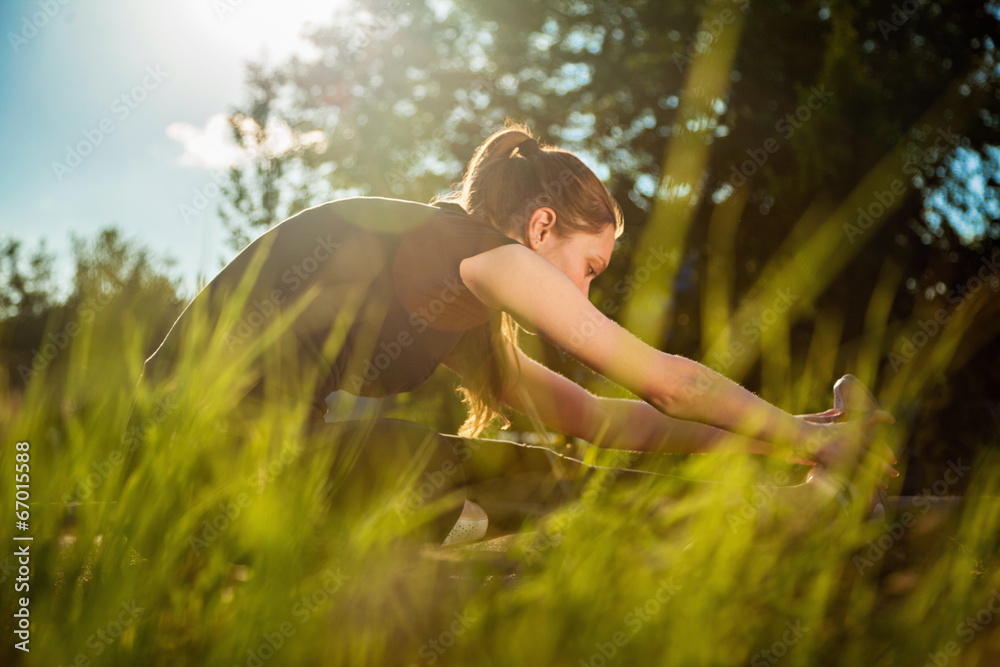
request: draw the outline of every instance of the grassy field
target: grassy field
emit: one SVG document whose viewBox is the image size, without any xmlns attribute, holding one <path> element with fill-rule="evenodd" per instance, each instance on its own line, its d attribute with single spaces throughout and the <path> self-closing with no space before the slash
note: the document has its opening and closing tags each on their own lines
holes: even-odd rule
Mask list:
<svg viewBox="0 0 1000 667">
<path fill-rule="evenodd" d="M 248 378 L 237 373 L 221 338 L 202 333 L 180 366 L 177 384 L 140 393 L 141 429 L 121 440 L 143 356 L 135 322 L 99 322 L 76 330 L 61 363 L 39 371 L 23 396 L 3 397 L 3 486 L 12 507 L 16 465 L 28 465 L 26 530 L 17 529 L 12 511 L 2 523 L 4 663 L 34 665 L 219 665 L 338 664 L 567 665 L 988 665 L 1000 660 L 1000 574 L 996 571 L 999 507 L 976 496 L 999 485 L 1000 464 L 987 457 L 943 480 L 933 491 L 946 496 L 953 475 L 969 475 L 969 494 L 960 513 L 943 522 L 928 508 L 866 524 L 861 499 L 845 510 L 833 498 L 788 502 L 753 485 L 789 482 L 787 471 L 730 453 L 692 457 L 671 467 L 676 476 L 653 479 L 645 486 L 614 484 L 614 473 L 596 477 L 578 502 L 566 506 L 498 552 L 434 547 L 402 538 L 398 507 L 420 481 L 415 476 L 373 491 L 369 512 L 332 512 L 323 500 L 323 488 L 349 471 L 331 464 L 332 445 L 305 457 L 294 433 L 299 415 L 265 409 L 237 429 L 219 430 L 219 419 L 231 413 Z M 894 447 L 906 440 L 908 425 L 903 420 L 886 436 Z M 28 545 L 28 576 L 19 576 L 16 551 Z M 30 636 L 16 634 L 26 607 Z M 413 507 L 416 518 L 431 514 L 430 503 Z M 740 485 L 694 483 L 702 477 Z"/>
</svg>

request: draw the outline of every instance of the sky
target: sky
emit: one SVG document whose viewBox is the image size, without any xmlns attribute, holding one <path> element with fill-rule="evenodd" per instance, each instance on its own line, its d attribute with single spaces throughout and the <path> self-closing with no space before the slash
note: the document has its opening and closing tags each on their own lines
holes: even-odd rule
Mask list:
<svg viewBox="0 0 1000 667">
<path fill-rule="evenodd" d="M 266 57 L 269 63 L 281 63 L 293 55 L 312 60 L 317 54 L 301 36 L 304 26 L 329 22 L 339 0 L 173 0 L 169 2 L 92 0 L 1 0 L 0 9 L 0 149 L 5 157 L 0 184 L 0 235 L 21 239 L 29 255 L 43 238 L 57 258 L 57 280 L 64 295 L 71 279 L 70 232 L 91 239 L 100 228 L 117 223 L 126 236 L 178 261 L 171 274 L 183 276 L 182 291 L 192 296 L 198 273 L 211 277 L 233 256 L 212 201 L 194 216 L 181 214 L 182 203 L 196 210 L 196 193 L 213 193 L 213 174 L 219 179 L 227 166 L 244 158 L 229 138 L 223 115 L 244 101 L 245 62 Z"/>
<path fill-rule="evenodd" d="M 220 180 L 228 166 L 246 159 L 230 139 L 224 115 L 244 101 L 245 62 L 265 57 L 269 63 L 282 63 L 294 54 L 309 61 L 319 56 L 301 34 L 311 24 L 328 24 L 345 0 L 173 0 L 169 2 L 93 0 L 0 0 L 0 147 L 6 160 L 0 176 L 0 234 L 22 240 L 28 256 L 43 238 L 57 258 L 57 280 L 63 297 L 71 285 L 70 232 L 91 239 L 101 227 L 117 224 L 128 237 L 178 262 L 170 274 L 182 276 L 182 292 L 192 297 L 201 279 L 211 278 L 235 254 L 215 210 L 219 202 L 214 178 Z M 932 197 L 932 224 L 945 216 L 961 223 L 965 216 Z M 984 210 L 984 194 L 965 188 L 962 201 L 971 210 Z M 967 159 L 953 162 L 971 171 L 957 175 L 956 183 L 971 183 L 968 175 L 983 171 Z"/>
</svg>

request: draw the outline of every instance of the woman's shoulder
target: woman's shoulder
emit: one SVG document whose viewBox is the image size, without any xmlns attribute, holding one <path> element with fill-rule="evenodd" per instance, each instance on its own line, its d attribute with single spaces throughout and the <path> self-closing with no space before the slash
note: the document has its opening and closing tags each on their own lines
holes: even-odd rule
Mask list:
<svg viewBox="0 0 1000 667">
<path fill-rule="evenodd" d="M 304 223 L 321 223 L 335 221 L 344 221 L 354 226 L 378 233 L 404 234 L 422 227 L 428 231 L 432 229 L 452 231 L 461 235 L 479 235 L 497 237 L 502 241 L 506 239 L 505 235 L 486 221 L 475 218 L 457 203 L 449 201 L 439 201 L 429 204 L 377 196 L 358 196 L 328 201 L 303 210 L 277 225 L 298 226 Z M 434 220 L 435 225 L 424 224 Z M 517 242 L 511 238 L 508 242 Z"/>
<path fill-rule="evenodd" d="M 280 238 L 282 244 L 296 247 L 314 238 L 325 238 L 329 234 L 339 240 L 352 228 L 359 230 L 374 243 L 396 257 L 396 277 L 438 276 L 458 277 L 458 264 L 464 259 L 503 245 L 519 243 L 487 222 L 471 216 L 458 204 L 446 201 L 429 204 L 390 198 L 365 196 L 333 200 L 306 209 L 276 225 L 268 235 Z"/>
<path fill-rule="evenodd" d="M 465 330 L 486 322 L 492 312 L 468 291 L 461 276 L 460 264 L 466 259 L 507 244 L 520 245 L 518 241 L 508 237 L 488 223 L 470 216 L 457 204 L 442 202 L 430 208 L 435 211 L 420 225 L 403 234 L 393 260 L 393 277 L 400 303 L 411 313 L 431 312 L 434 316 L 433 327 L 448 330 Z"/>
<path fill-rule="evenodd" d="M 317 221 L 342 220 L 354 226 L 378 233 L 401 234 L 417 227 L 434 217 L 441 215 L 444 209 L 434 206 L 406 200 L 371 196 L 358 196 L 333 200 L 305 209 L 283 221 L 281 225 L 295 225 Z"/>
</svg>

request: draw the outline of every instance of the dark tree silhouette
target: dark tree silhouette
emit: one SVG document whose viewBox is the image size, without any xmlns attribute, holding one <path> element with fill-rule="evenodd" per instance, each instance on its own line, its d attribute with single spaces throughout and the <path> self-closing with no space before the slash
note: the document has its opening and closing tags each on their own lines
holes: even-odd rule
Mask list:
<svg viewBox="0 0 1000 667">
<path fill-rule="evenodd" d="M 326 140 L 278 155 L 265 154 L 233 177 L 224 212 L 236 246 L 305 206 L 352 193 L 424 200 L 447 188 L 480 140 L 508 117 L 527 121 L 543 138 L 581 152 L 600 171 L 625 209 L 628 229 L 613 265 L 594 286 L 595 303 L 616 299 L 658 198 L 687 197 L 692 221 L 684 235 L 669 324 L 656 344 L 671 352 L 697 357 L 707 347 L 701 288 L 712 275 L 713 211 L 727 202 L 744 202 L 734 232 L 731 307 L 742 301 L 787 240 L 812 233 L 808 215 L 831 211 L 875 174 L 897 189 L 862 193 L 886 210 L 870 223 L 861 208 L 844 228 L 853 255 L 827 282 L 791 329 L 793 357 L 803 357 L 820 314 L 836 312 L 844 321 L 836 372 L 851 372 L 856 345 L 867 335 L 866 310 L 881 279 L 893 291 L 879 377 L 894 374 L 892 354 L 917 315 L 947 306 L 946 297 L 989 261 L 1000 237 L 997 162 L 997 50 L 1000 4 L 969 1 L 892 5 L 854 1 L 789 3 L 710 3 L 498 0 L 494 2 L 404 3 L 395 0 L 356 3 L 310 37 L 323 54 L 319 61 L 250 66 L 247 106 L 233 113 L 234 134 L 247 149 L 264 145 L 270 123 L 280 119 L 300 137 L 319 130 Z M 970 451 L 996 430 L 990 410 L 1000 396 L 996 365 L 999 323 L 996 306 L 983 309 L 945 374 L 953 392 L 947 400 L 911 406 L 922 415 L 918 448 L 925 452 Z M 702 82 L 689 80 L 695 62 L 721 48 L 727 30 L 739 37 L 723 94 L 703 99 Z M 703 173 L 692 182 L 671 182 L 662 165 L 678 138 L 698 134 L 710 148 Z M 581 371 L 548 349 L 546 361 L 573 376 Z M 761 384 L 759 363 L 742 379 L 751 389 Z"/>
</svg>

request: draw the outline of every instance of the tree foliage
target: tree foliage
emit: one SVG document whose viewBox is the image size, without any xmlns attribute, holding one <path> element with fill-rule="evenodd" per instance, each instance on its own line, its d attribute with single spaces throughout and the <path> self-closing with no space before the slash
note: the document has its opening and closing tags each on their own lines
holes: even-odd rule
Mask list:
<svg viewBox="0 0 1000 667">
<path fill-rule="evenodd" d="M 835 311 L 842 316 L 845 346 L 866 333 L 866 308 L 880 282 L 896 276 L 889 316 L 891 333 L 903 335 L 902 322 L 925 309 L 945 307 L 945 292 L 963 283 L 989 258 L 998 238 L 997 79 L 998 3 L 977 1 L 881 4 L 852 0 L 809 2 L 611 2 L 599 0 L 395 1 L 356 2 L 310 36 L 322 57 L 250 68 L 247 107 L 234 112 L 234 119 L 253 118 L 253 125 L 233 123 L 244 147 L 259 145 L 269 123 L 278 118 L 301 136 L 319 130 L 325 142 L 261 159 L 238 174 L 226 209 L 237 244 L 302 208 L 336 196 L 362 194 L 425 200 L 449 186 L 482 138 L 509 118 L 526 121 L 543 139 L 580 152 L 597 170 L 626 209 L 627 231 L 613 265 L 595 285 L 595 300 L 614 299 L 657 203 L 679 198 L 690 216 L 671 293 L 673 318 L 656 345 L 692 357 L 707 346 L 702 287 L 718 277 L 711 273 L 713 214 L 727 202 L 742 202 L 732 242 L 731 307 L 745 298 L 789 238 L 806 237 L 818 227 L 809 217 L 822 217 L 857 193 L 868 175 L 880 175 L 900 189 L 859 193 L 875 204 L 888 195 L 894 199 L 869 233 L 861 208 L 844 231 L 857 250 L 826 284 L 792 333 L 792 347 L 803 353 L 818 316 Z M 707 96 L 705 82 L 691 79 L 695 62 L 724 47 L 726 31 L 737 31 L 738 45 L 726 67 L 724 92 Z M 693 136 L 708 146 L 707 161 L 694 178 L 677 180 L 663 170 L 671 149 Z M 986 311 L 985 338 L 967 340 L 972 358 L 996 355 L 997 311 Z M 1000 377 L 976 380 L 978 396 L 1000 396 Z M 846 372 L 854 361 L 846 354 L 837 363 Z M 883 370 L 891 365 L 891 350 L 886 349 Z M 757 368 L 746 380 L 758 385 Z"/>
<path fill-rule="evenodd" d="M 0 318 L 37 315 L 49 307 L 54 296 L 54 286 L 52 274 L 54 256 L 46 250 L 44 239 L 27 261 L 27 270 L 23 265 L 21 252 L 22 242 L 12 238 L 0 240 L 0 279 L 5 287 L 0 293 Z"/>
<path fill-rule="evenodd" d="M 88 342 L 97 336 L 104 344 L 101 349 L 117 349 L 121 354 L 131 345 L 138 345 L 144 355 L 151 353 L 181 310 L 178 277 L 169 275 L 173 261 L 156 257 L 138 241 L 124 237 L 118 228 L 110 226 L 100 230 L 91 238 L 72 235 L 73 282 L 70 295 L 63 297 L 58 296 L 52 276 L 54 256 L 46 252 L 43 243 L 32 256 L 27 274 L 18 261 L 19 245 L 16 241 L 7 242 L 3 248 L 5 283 L 0 292 L 0 303 L 8 305 L 7 318 L 0 320 L 0 339 L 4 351 L 0 359 L 0 374 L 5 375 L 7 387 L 20 393 L 33 378 L 41 378 L 53 393 L 58 394 L 76 354 L 76 373 L 92 377 L 94 387 L 109 386 L 110 378 L 130 378 L 125 384 L 133 383 L 138 375 L 128 367 L 125 354 L 93 361 L 87 356 Z M 95 392 L 94 399 L 99 401 L 101 393 Z"/>
</svg>

